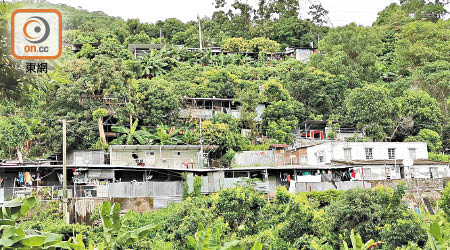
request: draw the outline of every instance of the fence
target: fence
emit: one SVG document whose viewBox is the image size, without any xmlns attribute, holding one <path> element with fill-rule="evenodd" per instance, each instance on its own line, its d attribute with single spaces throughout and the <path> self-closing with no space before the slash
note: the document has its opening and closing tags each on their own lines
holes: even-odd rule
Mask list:
<svg viewBox="0 0 450 250">
<path fill-rule="evenodd" d="M 149 197 L 154 197 L 157 204 L 166 204 L 171 201 L 177 201 L 181 199 L 183 192 L 183 181 L 173 181 L 171 182 L 123 182 L 100 185 L 82 185 L 68 186 L 68 197 L 71 198 L 81 199 L 110 198 L 126 198 Z M 63 190 L 61 186 L 39 186 L 35 187 L 12 187 L 0 188 L 0 203 L 20 197 L 25 197 L 33 195 L 39 196 L 44 200 L 55 200 L 60 199 L 63 195 Z"/>
<path fill-rule="evenodd" d="M 22 198 L 30 196 L 39 196 L 44 201 L 60 199 L 63 195 L 63 188 L 60 186 L 36 186 L 32 187 L 10 187 L 0 188 L 0 203 L 11 200 L 15 198 Z M 73 197 L 73 190 L 74 192 L 73 186 L 68 186 L 68 197 L 71 198 Z"/>
<path fill-rule="evenodd" d="M 113 183 L 109 184 L 109 197 L 113 198 L 146 197 L 171 196 L 182 196 L 184 186 L 182 181 L 173 181 L 171 182 L 127 182 Z"/>
</svg>

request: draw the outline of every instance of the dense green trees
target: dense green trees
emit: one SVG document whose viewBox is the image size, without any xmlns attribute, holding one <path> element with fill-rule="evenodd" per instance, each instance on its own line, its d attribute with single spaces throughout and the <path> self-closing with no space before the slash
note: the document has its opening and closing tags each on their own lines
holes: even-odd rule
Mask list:
<svg viewBox="0 0 450 250">
<path fill-rule="evenodd" d="M 399 97 L 399 92 L 394 92 L 383 86 L 373 85 L 367 85 L 362 88 L 356 88 L 346 97 L 346 108 L 348 117 L 363 131 L 369 136 L 377 140 L 401 138 L 404 139 L 406 135 L 417 134 L 421 128 L 429 128 L 439 130 L 441 129 L 442 114 L 435 99 L 431 98 L 426 92 L 409 90 L 405 91 Z"/>
<path fill-rule="evenodd" d="M 25 73 L 24 65 L 22 65 L 10 55 L 10 43 L 9 20 L 11 12 L 16 8 L 20 7 L 19 3 L 11 4 L 4 4 L 0 4 L 0 99 L 7 98 L 13 98 L 17 99 L 21 94 L 25 94 L 28 89 L 31 82 Z"/>
<path fill-rule="evenodd" d="M 0 116 L 0 144 L 3 146 L 1 151 L 4 155 L 2 156 L 7 156 L 12 154 L 16 154 L 19 162 L 23 161 L 22 153 L 24 149 L 25 143 L 31 139 L 32 135 L 31 131 L 30 126 L 27 121 L 22 118 L 18 117 L 4 117 Z"/>
<path fill-rule="evenodd" d="M 117 205 L 111 206 L 106 203 L 94 212 L 94 217 L 102 218 L 103 224 L 91 227 L 78 224 L 64 225 L 57 203 L 39 204 L 39 213 L 33 211 L 17 228 L 41 230 L 41 232 L 62 234 L 65 240 L 72 236 L 72 232 L 83 234 L 84 242 L 109 249 L 189 249 L 209 245 L 201 236 L 210 237 L 209 244 L 227 246 L 226 242 L 248 249 L 260 242 L 263 249 L 320 249 L 324 250 L 339 249 L 346 245 L 355 249 L 366 249 L 363 242 L 372 242 L 372 249 L 432 249 L 431 244 L 448 244 L 449 227 L 448 216 L 448 186 L 445 190 L 436 215 L 429 215 L 422 207 L 420 215 L 408 208 L 404 193 L 405 186 L 401 184 L 394 189 L 381 187 L 369 189 L 354 189 L 346 191 L 333 191 L 291 194 L 283 187 L 278 187 L 273 200 L 269 201 L 264 195 L 253 188 L 251 181 L 243 181 L 241 186 L 221 190 L 206 197 L 200 194 L 188 196 L 182 203 L 172 203 L 167 208 L 143 213 L 130 212 L 119 218 L 119 209 Z M 437 230 L 442 237 L 437 236 Z M 426 237 L 431 233 L 433 237 Z"/>
<path fill-rule="evenodd" d="M 27 75 L 6 56 L 2 62 L 8 66 L 0 69 L 14 69 L 15 74 L 2 74 L 6 79 L 0 80 L 1 92 L 6 99 L 0 104 L 1 115 L 8 116 L 21 115 L 26 122 L 40 121 L 31 126 L 30 149 L 23 152 L 27 156 L 35 157 L 48 155 L 59 150 L 61 133 L 59 120 L 65 117 L 69 120 L 68 143 L 69 149 L 99 148 L 98 137 L 102 138 L 103 149 L 105 144 L 98 126 L 101 121 L 106 131 L 111 126 L 130 129 L 136 124 L 135 130 L 155 135 L 163 128 L 169 135 L 173 128 L 178 130 L 180 138 L 170 143 L 198 143 L 198 121 L 179 119 L 179 111 L 184 97 L 230 98 L 242 106 L 240 119 L 217 119 L 205 122 L 206 127 L 218 125 L 216 129 L 211 129 L 210 142 L 220 146 L 215 156 L 228 163 L 234 152 L 251 148 L 264 136 L 263 142 L 291 143 L 293 139 L 292 131 L 306 119 L 337 119 L 342 126 L 359 128 L 369 137 L 379 140 L 403 141 L 406 137 L 416 137 L 422 129 L 429 129 L 438 133 L 443 142 L 442 151 L 448 148 L 449 81 L 448 20 L 441 20 L 444 3 L 412 0 L 390 5 L 380 13 L 373 27 L 365 27 L 352 24 L 336 28 L 326 27 L 326 11 L 320 6 L 311 6 L 312 20 L 299 20 L 298 1 L 260 1 L 256 7 L 236 0 L 231 6 L 231 11 L 224 9 L 224 1 L 216 1 L 218 9 L 209 17 L 200 18 L 205 46 L 221 46 L 225 51 L 259 52 L 255 59 L 240 53 L 214 55 L 210 52 L 199 53 L 185 49 L 170 48 L 149 51 L 148 55 L 137 59 L 125 47 L 131 43 L 144 43 L 183 44 L 187 46 L 198 46 L 198 27 L 195 21 L 185 23 L 173 18 L 151 24 L 132 19 L 126 21 L 97 12 L 92 13 L 67 6 L 42 3 L 46 7 L 56 7 L 69 14 L 65 21 L 64 41 L 84 44 L 77 54 L 66 51 L 61 59 L 51 67 L 49 74 Z M 309 47 L 312 41 L 319 51 L 306 64 L 286 57 L 279 61 L 269 59 L 265 53 L 282 50 L 287 47 Z M 257 103 L 263 103 L 267 106 L 261 121 L 254 121 Z M 93 112 L 100 109 L 108 110 L 102 121 L 92 119 Z M 130 143 L 160 143 L 162 140 L 146 138 Z M 243 137 L 239 131 L 243 128 L 253 129 L 249 138 Z M 1 4 L 2 11 L 7 14 L 12 8 L 12 4 Z M 2 148 L 3 156 L 14 157 L 17 153 Z M 33 79 L 32 84 L 24 84 L 26 79 Z M 113 143 L 126 143 L 125 139 Z M 109 143 L 115 138 L 106 138 Z"/>
<path fill-rule="evenodd" d="M 426 63 L 441 60 L 449 61 L 448 54 L 450 54 L 450 49 L 448 45 L 450 34 L 450 21 L 445 21 L 441 20 L 436 23 L 420 21 L 410 23 L 405 26 L 399 35 L 399 39 L 396 43 L 396 63 L 399 68 L 398 70 L 406 73 L 408 69 L 415 68 L 419 66 L 423 66 Z"/>
<path fill-rule="evenodd" d="M 368 81 L 372 82 L 378 79 L 379 75 L 379 68 L 377 64 L 378 58 L 382 51 L 382 42 L 377 31 L 371 28 L 356 25 L 355 22 L 346 26 L 337 28 L 332 30 L 323 38 L 319 44 L 319 49 L 321 53 L 317 54 L 311 63 L 318 68 L 336 75 L 342 74 L 350 78 L 356 78 L 363 81 Z"/>
<path fill-rule="evenodd" d="M 439 152 L 442 148 L 442 142 L 440 137 L 438 133 L 432 130 L 428 129 L 421 129 L 417 136 L 411 136 L 406 138 L 405 141 L 410 141 L 414 142 L 415 141 L 422 142 L 426 142 L 428 146 L 428 150 L 432 152 Z"/>
</svg>

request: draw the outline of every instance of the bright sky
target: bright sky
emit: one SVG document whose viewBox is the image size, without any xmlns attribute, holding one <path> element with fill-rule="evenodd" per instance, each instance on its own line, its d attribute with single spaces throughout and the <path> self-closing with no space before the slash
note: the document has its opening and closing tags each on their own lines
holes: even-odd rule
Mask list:
<svg viewBox="0 0 450 250">
<path fill-rule="evenodd" d="M 53 3 L 63 3 L 75 7 L 79 7 L 91 11 L 102 11 L 107 14 L 113 16 L 118 16 L 124 19 L 137 18 L 144 22 L 154 22 L 158 20 L 163 20 L 173 17 L 177 18 L 185 22 L 196 19 L 197 13 L 201 16 L 211 16 L 215 10 L 214 5 L 214 0 L 131 0 L 123 1 L 101 0 L 47 0 Z M 341 26 L 353 22 L 364 25 L 369 26 L 376 20 L 377 13 L 393 2 L 400 2 L 397 0 L 321 0 L 322 5 L 329 11 L 329 16 L 334 26 Z M 299 0 L 301 7 L 301 13 L 307 13 L 310 3 L 318 3 L 320 0 Z M 257 0 L 247 0 L 248 3 L 256 6 Z M 229 4 L 235 0 L 228 0 Z"/>
</svg>

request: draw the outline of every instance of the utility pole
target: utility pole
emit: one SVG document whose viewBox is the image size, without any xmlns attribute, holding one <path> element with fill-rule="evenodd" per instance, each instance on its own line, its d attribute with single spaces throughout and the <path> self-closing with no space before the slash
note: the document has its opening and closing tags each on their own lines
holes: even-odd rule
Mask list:
<svg viewBox="0 0 450 250">
<path fill-rule="evenodd" d="M 203 52 L 202 47 L 203 47 L 202 44 L 202 37 L 201 26 L 200 19 L 199 15 L 197 15 L 198 23 L 199 33 L 199 37 L 200 51 Z"/>
<path fill-rule="evenodd" d="M 62 122 L 63 130 L 63 208 L 64 218 L 67 224 L 69 224 L 68 206 L 67 183 L 67 161 L 66 157 L 67 151 L 66 139 L 67 125 L 67 121 L 65 117 Z"/>
<path fill-rule="evenodd" d="M 203 168 L 203 148 L 202 131 L 202 118 L 200 115 L 199 127 L 200 125 L 200 164 L 199 162 L 200 168 Z"/>
<path fill-rule="evenodd" d="M 161 27 L 159 31 L 160 35 L 160 45 L 162 45 L 162 31 Z"/>
</svg>

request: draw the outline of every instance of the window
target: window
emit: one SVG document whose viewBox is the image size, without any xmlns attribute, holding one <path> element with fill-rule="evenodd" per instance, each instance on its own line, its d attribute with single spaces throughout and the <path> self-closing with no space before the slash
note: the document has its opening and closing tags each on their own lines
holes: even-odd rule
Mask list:
<svg viewBox="0 0 450 250">
<path fill-rule="evenodd" d="M 316 153 L 317 161 L 319 163 L 325 162 L 325 160 L 324 151 L 320 151 Z"/>
<path fill-rule="evenodd" d="M 371 148 L 365 148 L 365 154 L 366 160 L 373 160 L 373 149 Z"/>
<path fill-rule="evenodd" d="M 234 174 L 234 178 L 248 177 L 249 175 L 249 173 L 247 172 L 241 172 L 235 171 Z"/>
<path fill-rule="evenodd" d="M 174 152 L 173 153 L 174 157 L 181 157 L 181 151 L 176 151 Z"/>
<path fill-rule="evenodd" d="M 350 161 L 352 160 L 351 149 L 352 148 L 344 148 L 344 158 L 346 161 Z"/>
<path fill-rule="evenodd" d="M 363 172 L 364 178 L 372 179 L 370 178 L 372 178 L 371 169 L 369 168 L 363 168 Z"/>
<path fill-rule="evenodd" d="M 409 153 L 409 158 L 413 160 L 416 160 L 416 149 L 414 148 L 410 148 L 408 149 Z"/>
<path fill-rule="evenodd" d="M 300 163 L 303 164 L 307 164 L 308 160 L 306 155 L 302 155 L 300 159 Z"/>
<path fill-rule="evenodd" d="M 430 178 L 438 178 L 438 168 L 436 167 L 430 167 Z"/>
<path fill-rule="evenodd" d="M 395 148 L 389 148 L 388 151 L 388 159 L 392 160 L 396 159 Z"/>
<path fill-rule="evenodd" d="M 146 154 L 148 156 L 154 156 L 154 153 L 156 152 L 152 151 L 147 151 Z"/>
</svg>

